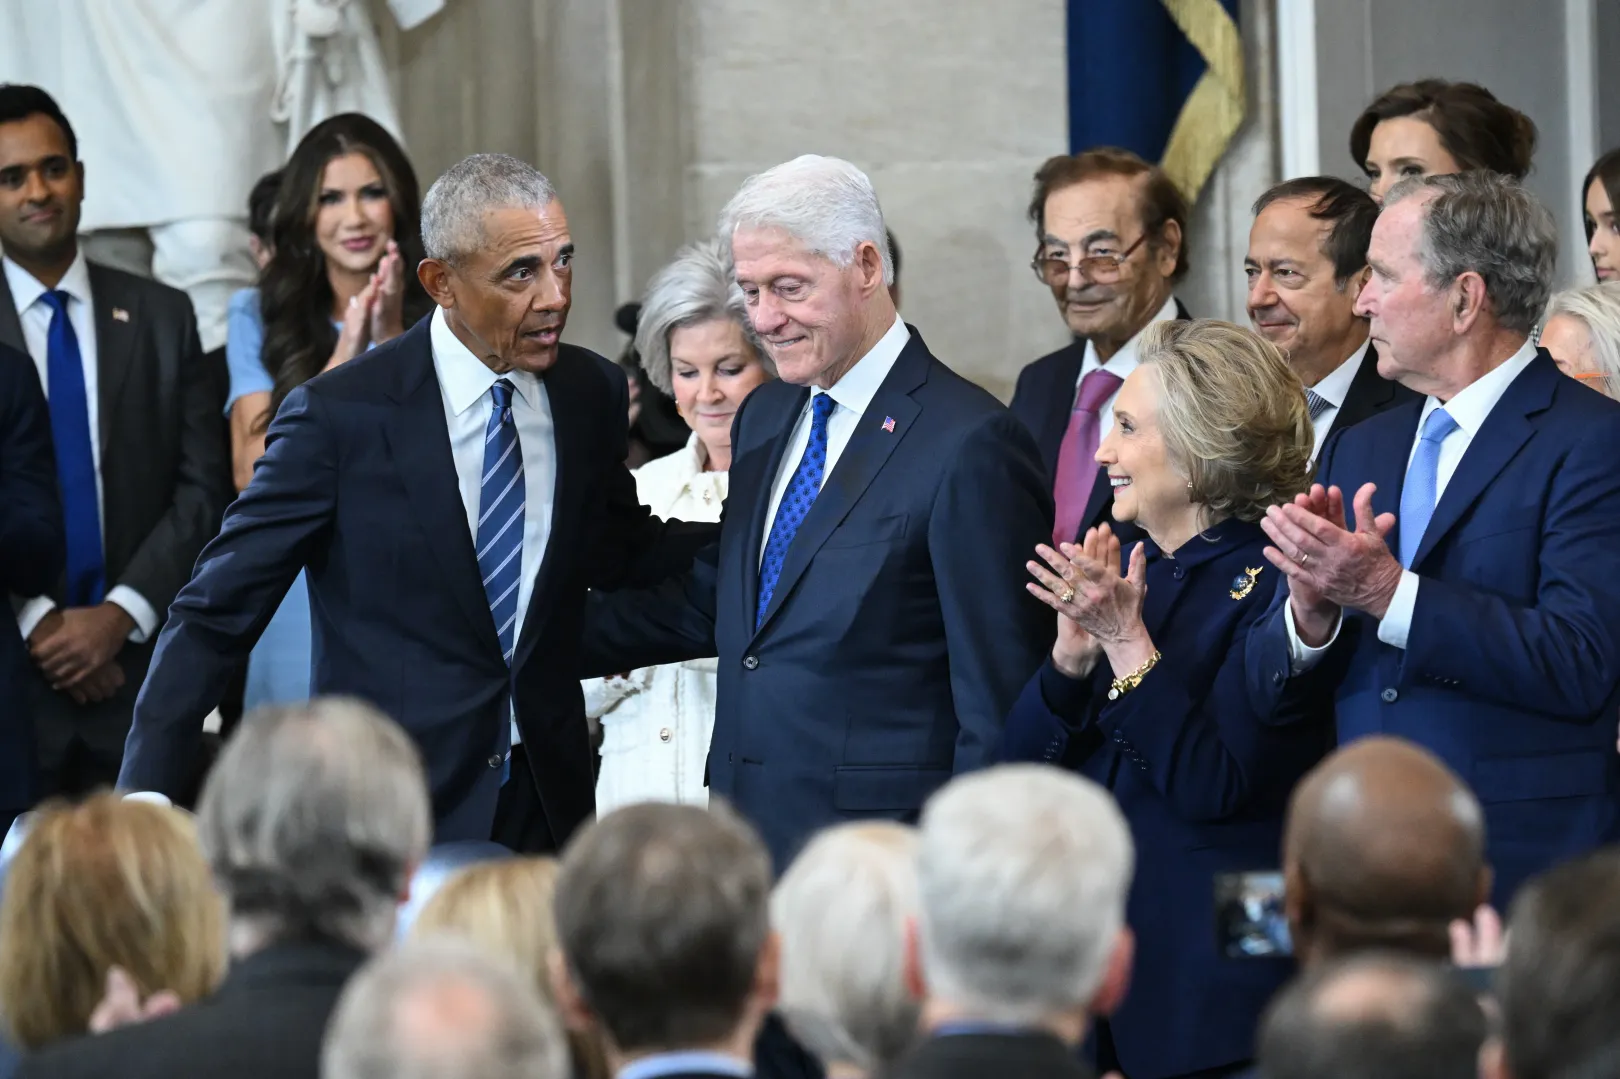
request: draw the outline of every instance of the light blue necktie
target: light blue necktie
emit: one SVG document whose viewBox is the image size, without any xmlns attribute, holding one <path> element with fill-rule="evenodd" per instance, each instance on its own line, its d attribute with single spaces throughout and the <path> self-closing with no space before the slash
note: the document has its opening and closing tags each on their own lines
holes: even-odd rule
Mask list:
<svg viewBox="0 0 1620 1079">
<path fill-rule="evenodd" d="M 510 380 L 502 378 L 490 388 L 493 406 L 486 430 L 476 543 L 478 564 L 505 662 L 511 664 L 517 631 L 518 595 L 521 580 L 525 501 L 523 464 L 519 436 L 511 409 L 514 387 Z M 504 757 L 510 750 L 510 726 L 503 721 L 497 749 Z M 509 762 L 503 772 L 503 784 L 509 772 Z"/>
<path fill-rule="evenodd" d="M 792 541 L 819 493 L 825 470 L 828 441 L 828 422 L 835 403 L 827 393 L 815 395 L 812 405 L 812 423 L 805 451 L 784 493 L 773 521 L 760 568 L 756 629 L 762 625 Z"/>
<path fill-rule="evenodd" d="M 1426 419 L 1404 481 L 1397 525 L 1399 533 L 1399 555 L 1402 566 L 1410 569 L 1435 508 L 1437 500 L 1439 459 L 1442 444 L 1446 437 L 1458 429 L 1458 423 L 1442 408 L 1437 408 Z"/>
<path fill-rule="evenodd" d="M 46 291 L 41 298 L 52 311 L 47 338 L 47 391 L 59 487 L 63 505 L 66 543 L 66 605 L 72 607 L 96 605 L 103 601 L 105 588 L 104 558 L 87 390 L 79 342 L 67 310 L 69 295 L 62 290 Z"/>
</svg>

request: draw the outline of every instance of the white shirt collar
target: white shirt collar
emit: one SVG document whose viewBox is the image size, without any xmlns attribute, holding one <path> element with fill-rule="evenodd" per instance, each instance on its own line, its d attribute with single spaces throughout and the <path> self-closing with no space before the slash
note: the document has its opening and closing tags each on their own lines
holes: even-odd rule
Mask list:
<svg viewBox="0 0 1620 1079">
<path fill-rule="evenodd" d="M 1323 378 L 1314 386 L 1309 388 L 1319 397 L 1326 401 L 1334 408 L 1342 407 L 1352 384 L 1371 345 L 1370 337 L 1333 371 Z"/>
<path fill-rule="evenodd" d="M 1179 313 L 1176 299 L 1173 293 L 1148 322 L 1105 362 L 1099 359 L 1094 343 L 1087 339 L 1082 366 L 1082 376 L 1097 368 L 1103 368 L 1124 380 L 1138 365 L 1140 338 L 1147 327 L 1159 322 L 1178 319 Z"/>
<path fill-rule="evenodd" d="M 430 327 L 430 342 L 437 377 L 453 413 L 458 416 L 485 397 L 497 380 L 503 377 L 510 379 L 518 393 L 531 408 L 539 408 L 539 379 L 531 373 L 515 370 L 499 376 L 465 346 L 447 324 L 443 308 L 436 308 Z"/>
<path fill-rule="evenodd" d="M 20 313 L 27 310 L 44 295 L 47 290 L 34 276 L 7 256 L 0 260 L 16 309 Z M 82 246 L 77 252 L 73 261 L 56 288 L 67 293 L 73 299 L 87 306 L 91 303 L 91 292 L 87 261 Z"/>
<path fill-rule="evenodd" d="M 910 334 L 903 320 L 897 314 L 894 323 L 877 343 L 847 372 L 830 389 L 813 385 L 812 392 L 824 391 L 840 406 L 862 416 L 910 339 Z"/>
<path fill-rule="evenodd" d="M 1454 395 L 1444 406 L 1446 410 L 1462 431 L 1471 439 L 1477 434 L 1492 410 L 1513 382 L 1537 356 L 1537 348 L 1533 340 L 1527 338 L 1519 350 L 1505 361 Z M 1419 423 L 1420 433 L 1430 413 L 1442 405 L 1437 398 L 1430 396 L 1426 399 Z"/>
</svg>

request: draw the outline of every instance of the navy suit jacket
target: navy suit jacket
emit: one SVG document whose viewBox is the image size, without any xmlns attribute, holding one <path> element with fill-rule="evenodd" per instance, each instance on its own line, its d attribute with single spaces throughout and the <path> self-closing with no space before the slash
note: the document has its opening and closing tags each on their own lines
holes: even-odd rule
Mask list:
<svg viewBox="0 0 1620 1079">
<path fill-rule="evenodd" d="M 50 593 L 63 569 L 65 544 L 48 408 L 32 359 L 25 353 L 0 343 L 0 592 L 27 597 Z M 34 748 L 30 703 L 34 670 L 14 618 L 7 617 L 0 629 L 0 824 L 32 804 Z M 0 605 L 9 616 L 10 606 Z"/>
<path fill-rule="evenodd" d="M 1401 736 L 1429 748 L 1467 781 L 1484 805 L 1488 851 L 1495 873 L 1494 901 L 1503 905 L 1524 880 L 1552 864 L 1620 837 L 1620 760 L 1616 754 L 1616 720 L 1620 713 L 1620 575 L 1614 568 L 1620 525 L 1620 405 L 1562 375 L 1544 351 L 1511 384 L 1471 443 L 1435 509 L 1412 567 L 1421 580 L 1405 650 L 1379 642 L 1375 618 L 1347 610 L 1338 638 L 1318 668 L 1297 681 L 1336 695 L 1340 742 L 1379 733 Z M 1342 488 L 1347 502 L 1364 482 L 1376 483 L 1375 510 L 1396 513 L 1422 407 L 1421 398 L 1331 436 L 1319 460 L 1319 480 Z M 1282 591 L 1267 619 L 1256 626 L 1250 686 L 1257 695 L 1278 691 L 1291 680 Z M 1387 540 L 1397 550 L 1398 531 Z"/>
<path fill-rule="evenodd" d="M 1045 471 L 1048 491 L 1054 489 L 1058 454 L 1074 404 L 1086 348 L 1085 340 L 1075 340 L 1062 348 L 1030 363 L 1020 372 L 1009 408 L 1025 425 L 1034 437 Z M 1105 470 L 1099 467 L 1076 540 L 1088 529 L 1107 522 L 1124 542 L 1140 538 L 1141 534 L 1132 524 L 1112 522 L 1112 491 Z M 1185 321 L 1192 317 L 1177 299 L 1177 318 Z"/>
<path fill-rule="evenodd" d="M 177 793 L 193 763 L 202 720 L 256 640 L 299 571 L 307 567 L 313 622 L 313 690 L 320 695 L 353 695 L 373 702 L 407 729 L 422 751 L 432 790 L 437 841 L 489 839 L 500 783 L 499 755 L 509 691 L 551 832 L 559 847 L 594 808 L 594 773 L 577 674 L 579 630 L 586 589 L 655 582 L 683 568 L 714 525 L 664 525 L 640 505 L 625 467 L 627 383 L 613 363 L 583 349 L 564 344 L 545 378 L 554 425 L 557 474 L 549 540 L 508 672 L 485 594 L 461 497 L 425 318 L 405 334 L 289 393 L 268 431 L 265 456 L 173 606 L 137 705 L 119 783 L 122 788 Z"/>
<path fill-rule="evenodd" d="M 718 697 L 708 771 L 711 792 L 727 798 L 760 829 L 780 869 L 816 829 L 841 820 L 868 817 L 914 819 L 927 797 L 954 774 L 995 761 L 1007 709 L 1051 638 L 1049 615 L 1024 589 L 1024 564 L 1051 530 L 1051 496 L 1030 436 L 1004 406 L 935 359 L 914 329 L 796 534 L 761 628 L 755 629 L 761 547 L 772 486 L 810 390 L 782 382 L 766 383 L 747 398 L 734 419 L 729 493 L 718 542 L 697 557 L 690 574 L 651 595 L 599 597 L 587 622 L 586 675 L 718 654 Z"/>
<path fill-rule="evenodd" d="M 1144 624 L 1163 657 L 1137 688 L 1111 703 L 1106 697 L 1115 674 L 1104 657 L 1086 680 L 1060 675 L 1049 660 L 1029 682 L 1007 719 L 1005 757 L 1059 763 L 1102 784 L 1114 794 L 1132 829 L 1138 860 L 1127 912 L 1137 940 L 1131 991 L 1110 1022 L 1118 1058 L 1133 1079 L 1148 1079 L 1212 1069 L 1250 1058 L 1255 1025 L 1267 1001 L 1293 969 L 1285 959 L 1230 959 L 1217 952 L 1214 875 L 1278 867 L 1283 814 L 1290 788 L 1330 748 L 1332 712 L 1320 702 L 1289 696 L 1276 706 L 1310 708 L 1286 715 L 1292 722 L 1274 726 L 1255 710 L 1245 683 L 1249 628 L 1266 612 L 1280 576 L 1260 554 L 1267 541 L 1259 526 L 1229 518 L 1166 558 L 1149 539 Z"/>
</svg>

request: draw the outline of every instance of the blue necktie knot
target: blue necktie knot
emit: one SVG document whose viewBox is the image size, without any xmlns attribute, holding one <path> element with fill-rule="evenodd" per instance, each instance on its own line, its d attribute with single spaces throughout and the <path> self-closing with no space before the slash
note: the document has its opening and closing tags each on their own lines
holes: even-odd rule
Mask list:
<svg viewBox="0 0 1620 1079">
<path fill-rule="evenodd" d="M 1438 496 L 1439 458 L 1443 441 L 1460 427 L 1454 419 L 1444 408 L 1436 408 L 1425 420 L 1403 484 L 1398 521 L 1399 557 L 1402 566 L 1410 569 L 1421 545 L 1422 539 L 1435 510 Z"/>
<path fill-rule="evenodd" d="M 48 290 L 42 294 L 41 299 L 51 308 L 53 315 L 66 315 L 68 302 L 71 297 L 67 292 L 59 290 Z"/>
<path fill-rule="evenodd" d="M 509 379 L 503 378 L 496 381 L 491 388 L 491 393 L 497 422 L 504 424 L 511 422 L 510 410 L 515 388 Z"/>
<path fill-rule="evenodd" d="M 1421 436 L 1422 441 L 1440 443 L 1453 432 L 1459 429 L 1459 425 L 1445 409 L 1441 407 L 1434 410 L 1426 419 Z"/>
<path fill-rule="evenodd" d="M 806 447 L 777 508 L 761 562 L 755 629 L 762 625 L 793 539 L 805 519 L 821 488 L 825 472 L 828 443 L 828 422 L 837 403 L 827 393 L 817 393 L 812 400 L 812 420 Z"/>
</svg>

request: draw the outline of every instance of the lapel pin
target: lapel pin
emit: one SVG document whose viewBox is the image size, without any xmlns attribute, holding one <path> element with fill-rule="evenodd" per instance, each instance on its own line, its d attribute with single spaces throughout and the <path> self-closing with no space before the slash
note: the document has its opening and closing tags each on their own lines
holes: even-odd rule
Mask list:
<svg viewBox="0 0 1620 1079">
<path fill-rule="evenodd" d="M 1261 568 L 1246 568 L 1242 573 L 1236 576 L 1232 582 L 1229 594 L 1233 600 L 1240 600 L 1249 595 L 1256 583 Z"/>
<path fill-rule="evenodd" d="M 886 417 L 882 425 L 882 430 L 889 433 L 894 433 L 896 421 L 893 417 Z"/>
<path fill-rule="evenodd" d="M 112 320 L 126 323 L 130 321 L 130 315 L 127 310 L 119 307 L 112 307 L 111 312 Z"/>
</svg>

